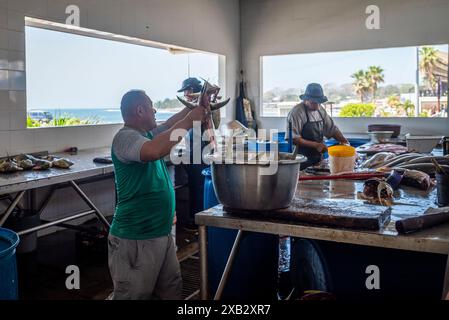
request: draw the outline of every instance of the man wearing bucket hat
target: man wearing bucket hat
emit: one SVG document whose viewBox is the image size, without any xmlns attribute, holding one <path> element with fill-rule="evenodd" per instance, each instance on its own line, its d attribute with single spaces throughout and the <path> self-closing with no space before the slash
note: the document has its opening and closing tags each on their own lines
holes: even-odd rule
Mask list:
<svg viewBox="0 0 449 320">
<path fill-rule="evenodd" d="M 321 85 L 317 83 L 311 83 L 307 85 L 305 93 L 299 96 L 302 102 L 295 106 L 289 113 L 287 117 L 287 128 L 291 127 L 291 133 L 293 142 L 299 150 L 299 153 L 307 157 L 307 161 L 301 164 L 301 170 L 316 164 L 321 161 L 323 153 L 327 152 L 327 147 L 324 143 L 324 137 L 331 138 L 335 138 L 339 143 L 349 145 L 348 141 L 334 123 L 332 119 L 321 105 L 328 100 L 324 94 Z M 290 140 L 290 130 L 287 129 L 286 137 Z"/>
</svg>

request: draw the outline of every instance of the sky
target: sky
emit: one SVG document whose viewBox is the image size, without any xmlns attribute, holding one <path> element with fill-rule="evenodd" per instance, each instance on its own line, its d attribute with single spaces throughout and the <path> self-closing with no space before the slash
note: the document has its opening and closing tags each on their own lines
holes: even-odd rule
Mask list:
<svg viewBox="0 0 449 320">
<path fill-rule="evenodd" d="M 354 82 L 350 75 L 361 69 L 367 69 L 367 67 L 372 65 L 384 68 L 384 78 L 385 82 L 382 85 L 408 83 L 415 83 L 415 73 L 417 69 L 416 47 L 402 47 L 398 48 L 393 48 L 349 51 L 320 53 L 300 54 L 269 56 L 263 57 L 263 92 L 279 87 L 284 89 L 291 88 L 300 88 L 304 89 L 309 82 L 316 82 L 321 84 L 332 83 L 339 85 Z M 439 45 L 434 47 L 441 51 L 448 52 L 448 45 Z"/>
<path fill-rule="evenodd" d="M 143 89 L 155 101 L 175 97 L 183 79 L 188 78 L 190 62 L 190 76 L 202 77 L 214 83 L 218 83 L 218 55 L 199 53 L 172 55 L 165 50 L 154 48 L 31 27 L 26 27 L 27 103 L 29 109 L 100 108 L 115 108 L 119 106 L 121 96 L 130 89 Z M 305 88 L 309 82 L 343 84 L 352 82 L 351 74 L 372 65 L 381 66 L 384 70 L 385 82 L 381 85 L 405 83 L 414 83 L 416 67 L 416 47 L 395 48 L 271 56 L 263 57 L 263 92 L 276 88 Z M 448 45 L 435 46 L 440 51 L 448 51 Z"/>
<path fill-rule="evenodd" d="M 167 98 L 175 98 L 176 92 L 181 86 L 181 82 L 189 76 L 189 61 L 190 63 L 190 76 L 202 77 L 215 84 L 218 84 L 218 55 L 198 53 L 172 55 L 166 50 L 95 38 L 31 27 L 26 27 L 27 99 L 28 109 L 101 108 L 112 108 L 119 107 L 121 96 L 130 89 L 144 89 L 154 102 Z"/>
</svg>

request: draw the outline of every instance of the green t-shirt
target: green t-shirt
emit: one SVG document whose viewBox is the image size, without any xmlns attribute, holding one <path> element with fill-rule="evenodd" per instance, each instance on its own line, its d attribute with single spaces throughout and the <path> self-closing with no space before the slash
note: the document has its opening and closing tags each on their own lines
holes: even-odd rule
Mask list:
<svg viewBox="0 0 449 320">
<path fill-rule="evenodd" d="M 113 235 L 121 238 L 137 240 L 149 239 L 168 235 L 171 231 L 172 224 L 175 208 L 175 194 L 167 168 L 163 159 L 158 160 L 145 163 L 138 161 L 124 161 L 117 156 L 114 151 L 114 142 L 111 153 L 115 171 L 115 179 L 117 194 L 117 204 L 110 232 Z M 130 137 L 135 136 L 135 132 L 131 134 L 127 133 L 128 143 L 130 148 L 134 147 Z M 135 143 L 138 147 L 139 151 L 142 144 L 142 139 L 138 139 Z M 144 139 L 152 139 L 152 133 L 147 133 Z M 124 128 L 127 131 L 134 129 Z M 119 132 L 118 135 L 123 133 Z"/>
</svg>

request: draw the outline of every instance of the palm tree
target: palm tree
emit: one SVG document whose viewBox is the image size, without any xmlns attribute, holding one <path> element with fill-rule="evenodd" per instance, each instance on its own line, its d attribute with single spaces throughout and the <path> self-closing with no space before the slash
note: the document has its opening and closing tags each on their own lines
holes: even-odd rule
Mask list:
<svg viewBox="0 0 449 320">
<path fill-rule="evenodd" d="M 367 71 L 366 73 L 369 81 L 370 89 L 370 90 L 372 94 L 372 99 L 374 103 L 375 100 L 376 92 L 378 88 L 378 84 L 384 82 L 384 76 L 383 72 L 384 70 L 379 66 L 369 66 Z"/>
<path fill-rule="evenodd" d="M 356 80 L 353 82 L 353 86 L 355 90 L 356 94 L 360 95 L 360 99 L 363 104 L 364 100 L 364 99 L 368 91 L 369 91 L 370 85 L 367 74 L 368 73 L 362 70 L 360 70 L 350 76 L 354 79 Z"/>
<path fill-rule="evenodd" d="M 390 95 L 387 99 L 387 104 L 391 107 L 395 107 L 399 105 L 400 103 L 400 101 L 399 96 L 394 95 Z"/>
<path fill-rule="evenodd" d="M 412 117 L 414 113 L 415 107 L 415 106 L 410 100 L 406 100 L 402 105 L 402 109 L 403 108 L 405 112 L 408 117 Z"/>
<path fill-rule="evenodd" d="M 420 57 L 419 66 L 420 70 L 424 73 L 429 86 L 432 90 L 434 88 L 436 83 L 436 79 L 434 73 L 435 68 L 438 61 L 439 60 L 436 49 L 432 47 L 428 47 L 424 46 L 419 49 L 419 53 Z"/>
</svg>

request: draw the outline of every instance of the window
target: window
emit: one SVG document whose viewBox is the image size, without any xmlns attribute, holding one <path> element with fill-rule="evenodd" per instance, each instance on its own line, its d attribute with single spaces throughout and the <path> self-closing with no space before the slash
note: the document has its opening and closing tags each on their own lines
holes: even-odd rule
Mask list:
<svg viewBox="0 0 449 320">
<path fill-rule="evenodd" d="M 430 46 L 407 47 L 336 52 L 270 56 L 262 56 L 262 116 L 284 117 L 300 101 L 299 97 L 308 83 L 316 82 L 321 84 L 329 101 L 323 105 L 331 116 L 339 117 L 447 117 L 448 95 L 448 45 L 428 45 Z"/>
<path fill-rule="evenodd" d="M 176 100 L 177 91 L 181 86 L 182 81 L 189 76 L 203 78 L 215 84 L 222 83 L 219 74 L 219 64 L 224 62 L 224 57 L 215 54 L 199 52 L 187 49 L 170 49 L 110 40 L 102 38 L 58 31 L 32 26 L 26 26 L 27 96 L 27 123 L 29 127 L 116 123 L 122 122 L 119 106 L 122 95 L 130 89 L 142 89 L 147 92 L 157 110 L 156 120 L 166 120 L 173 114 L 182 109 L 182 105 Z"/>
</svg>

